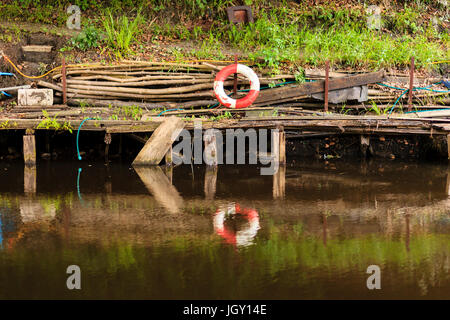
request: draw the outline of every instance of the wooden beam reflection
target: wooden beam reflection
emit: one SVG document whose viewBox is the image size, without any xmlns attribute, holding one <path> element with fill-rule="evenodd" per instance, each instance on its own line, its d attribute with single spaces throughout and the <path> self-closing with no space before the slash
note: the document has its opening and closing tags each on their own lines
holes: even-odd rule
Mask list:
<svg viewBox="0 0 450 320">
<path fill-rule="evenodd" d="M 160 167 L 134 167 L 135 171 L 144 184 L 148 190 L 154 197 L 157 202 L 171 213 L 176 213 L 180 212 L 183 205 L 183 200 L 176 189 L 171 183 Z"/>
</svg>

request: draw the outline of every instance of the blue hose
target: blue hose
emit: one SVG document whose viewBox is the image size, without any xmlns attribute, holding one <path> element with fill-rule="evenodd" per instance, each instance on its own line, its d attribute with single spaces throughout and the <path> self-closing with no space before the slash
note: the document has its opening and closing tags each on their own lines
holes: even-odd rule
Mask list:
<svg viewBox="0 0 450 320">
<path fill-rule="evenodd" d="M 10 73 L 0 72 L 0 76 L 16 76 L 12 73 Z"/>
<path fill-rule="evenodd" d="M 80 125 L 77 132 L 76 143 L 77 152 L 78 156 L 78 160 L 82 161 L 82 158 L 80 154 L 79 147 L 79 136 L 81 128 L 85 121 L 92 120 L 98 120 L 95 118 L 85 118 L 80 124 Z"/>
<path fill-rule="evenodd" d="M 1 91 L 1 95 L 2 94 L 8 97 L 12 97 L 13 96 L 3 91 Z"/>
</svg>

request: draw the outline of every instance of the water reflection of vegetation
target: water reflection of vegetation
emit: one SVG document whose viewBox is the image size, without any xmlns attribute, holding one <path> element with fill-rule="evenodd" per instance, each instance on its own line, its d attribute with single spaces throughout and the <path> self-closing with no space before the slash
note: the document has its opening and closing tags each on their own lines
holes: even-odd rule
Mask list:
<svg viewBox="0 0 450 320">
<path fill-rule="evenodd" d="M 411 238 L 408 251 L 403 238 L 399 237 L 389 240 L 382 235 L 372 234 L 348 238 L 330 238 L 325 247 L 322 237 L 307 235 L 298 224 L 293 232 L 285 233 L 274 227 L 252 247 L 237 251 L 229 246 L 225 246 L 217 239 L 191 236 L 178 236 L 147 247 L 121 242 L 98 244 L 62 243 L 60 239 L 52 235 L 32 234 L 21 240 L 13 250 L 5 251 L 0 255 L 0 270 L 11 270 L 0 274 L 0 282 L 3 288 L 0 292 L 0 298 L 12 297 L 5 289 L 10 287 L 19 288 L 32 276 L 39 280 L 42 292 L 36 294 L 40 297 L 54 294 L 75 295 L 53 286 L 60 281 L 65 284 L 65 268 L 71 264 L 79 264 L 83 271 L 83 290 L 79 294 L 85 297 L 166 298 L 194 297 L 225 298 L 255 298 L 270 294 L 267 290 L 257 291 L 263 288 L 279 288 L 302 289 L 315 283 L 317 290 L 309 287 L 312 295 L 321 295 L 319 288 L 323 283 L 344 274 L 364 278 L 367 265 L 376 264 L 399 273 L 402 277 L 389 279 L 392 287 L 419 286 L 422 290 L 449 283 L 450 255 L 450 236 L 446 234 L 418 234 Z M 42 246 L 40 250 L 35 250 L 36 241 Z M 17 294 L 28 293 L 12 289 Z M 48 283 L 42 280 L 51 278 Z M 9 279 L 15 279 L 14 285 Z"/>
</svg>

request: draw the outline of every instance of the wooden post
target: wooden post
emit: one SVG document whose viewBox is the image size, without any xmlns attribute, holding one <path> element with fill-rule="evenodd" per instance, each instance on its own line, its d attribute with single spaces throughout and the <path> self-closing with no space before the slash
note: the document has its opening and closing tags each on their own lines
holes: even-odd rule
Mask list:
<svg viewBox="0 0 450 320">
<path fill-rule="evenodd" d="M 104 140 L 105 144 L 105 163 L 108 163 L 109 151 L 109 147 L 112 141 L 112 137 L 110 133 L 106 133 L 105 136 Z"/>
<path fill-rule="evenodd" d="M 286 167 L 282 165 L 280 165 L 277 172 L 273 175 L 273 198 L 276 199 L 284 199 L 285 193 L 285 177 Z"/>
<path fill-rule="evenodd" d="M 24 159 L 25 165 L 34 166 L 36 163 L 36 154 L 35 135 L 30 133 L 23 136 L 23 149 Z"/>
<path fill-rule="evenodd" d="M 237 73 L 234 73 L 234 85 L 233 90 L 234 96 L 236 99 L 237 93 Z M 234 60 L 237 67 L 238 59 L 237 61 L 237 56 L 235 53 Z"/>
<path fill-rule="evenodd" d="M 37 177 L 36 170 L 36 166 L 34 165 L 25 165 L 24 168 L 24 193 L 27 194 L 35 194 L 36 192 L 36 175 Z"/>
<path fill-rule="evenodd" d="M 367 156 L 367 151 L 370 145 L 370 138 L 367 136 L 361 135 L 360 138 L 360 149 L 364 158 L 368 157 Z"/>
<path fill-rule="evenodd" d="M 205 146 L 204 151 L 205 163 L 209 166 L 217 166 L 218 164 L 218 157 L 217 150 L 216 137 L 214 133 L 209 133 L 211 132 L 206 131 L 203 137 Z"/>
<path fill-rule="evenodd" d="M 278 130 L 272 130 L 271 149 L 271 155 L 275 157 L 274 162 L 275 160 L 278 164 L 280 161 L 280 131 Z"/>
<path fill-rule="evenodd" d="M 153 133 L 135 159 L 132 165 L 158 165 L 162 160 L 183 128 L 184 128 L 185 124 L 180 118 L 173 116 L 163 121 L 159 126 Z"/>
<path fill-rule="evenodd" d="M 214 199 L 216 191 L 217 177 L 218 170 L 217 166 L 207 166 L 206 169 L 205 174 L 204 187 L 205 199 L 210 200 Z"/>
<path fill-rule="evenodd" d="M 281 165 L 285 165 L 286 163 L 286 141 L 284 129 L 283 127 L 280 128 L 279 137 L 279 141 L 280 139 L 279 146 L 279 164 Z"/>
<path fill-rule="evenodd" d="M 448 156 L 449 161 L 450 159 L 450 134 L 447 134 L 447 140 Z"/>
<path fill-rule="evenodd" d="M 410 78 L 408 96 L 408 111 L 411 111 L 412 109 L 412 97 L 414 81 L 414 67 L 415 69 L 414 62 L 414 57 L 411 57 L 410 74 Z"/>
<path fill-rule="evenodd" d="M 325 112 L 328 112 L 328 100 L 329 82 L 329 61 L 328 59 L 325 63 L 325 79 L 324 98 L 324 106 Z"/>
<path fill-rule="evenodd" d="M 66 58 L 62 57 L 62 68 L 61 72 L 62 76 L 62 82 L 63 100 L 63 104 L 66 105 L 67 103 L 67 90 L 66 73 L 66 66 L 65 59 Z"/>
</svg>

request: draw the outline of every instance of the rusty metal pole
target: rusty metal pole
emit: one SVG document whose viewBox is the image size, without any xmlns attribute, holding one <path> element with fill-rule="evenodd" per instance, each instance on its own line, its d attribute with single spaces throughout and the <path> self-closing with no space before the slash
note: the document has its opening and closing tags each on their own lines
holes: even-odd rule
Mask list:
<svg viewBox="0 0 450 320">
<path fill-rule="evenodd" d="M 414 57 L 411 57 L 410 74 L 410 78 L 408 96 L 408 111 L 411 111 L 412 109 L 412 97 L 414 81 L 414 67 L 415 69 L 414 62 Z"/>
<path fill-rule="evenodd" d="M 64 105 L 67 104 L 67 92 L 66 75 L 66 66 L 65 59 L 66 58 L 62 57 L 62 81 L 63 99 L 63 103 Z"/>
<path fill-rule="evenodd" d="M 329 80 L 329 61 L 328 59 L 325 63 L 325 80 L 324 97 L 324 106 L 325 112 L 328 112 L 328 98 Z"/>
<path fill-rule="evenodd" d="M 237 95 L 237 73 L 234 73 L 234 87 L 233 89 L 234 97 L 238 96 Z M 238 59 L 237 61 L 237 56 L 235 53 L 234 60 L 234 61 L 237 67 Z"/>
</svg>

